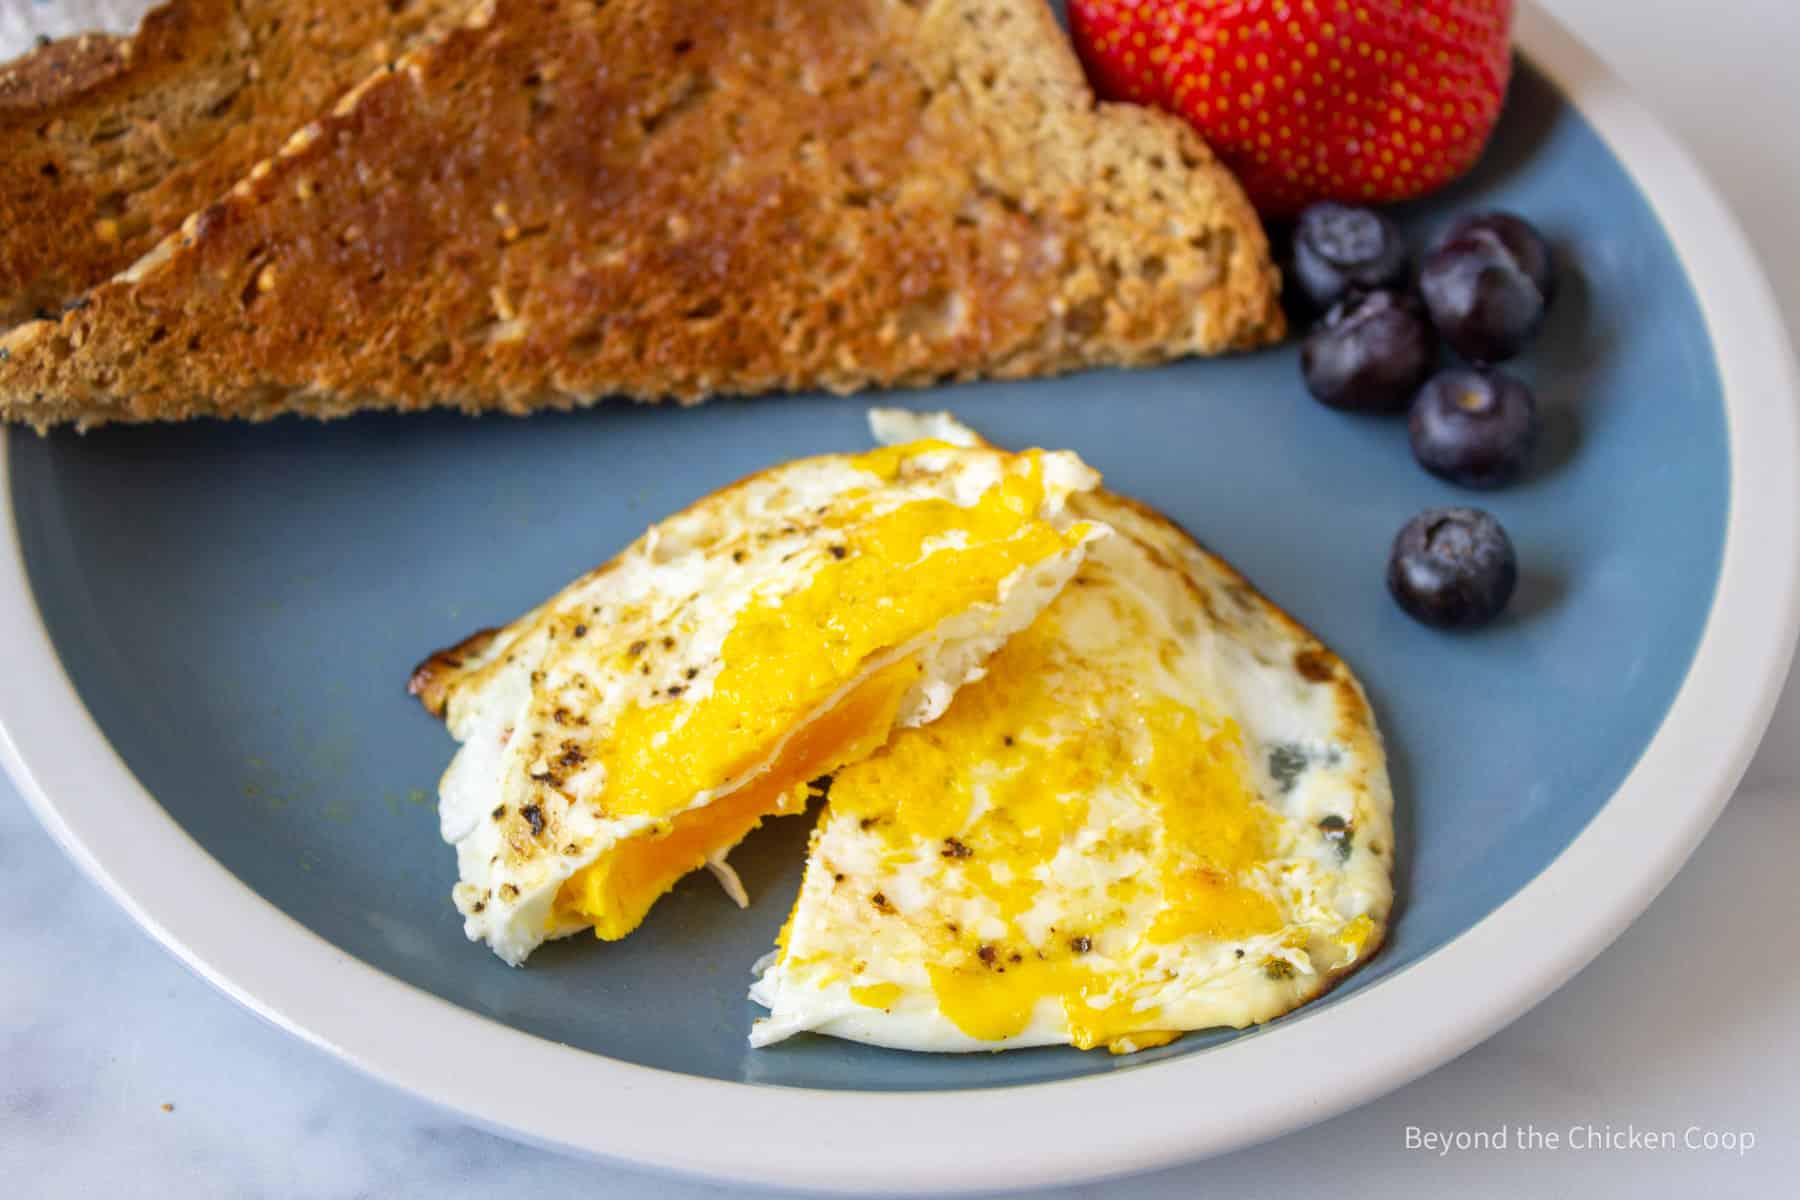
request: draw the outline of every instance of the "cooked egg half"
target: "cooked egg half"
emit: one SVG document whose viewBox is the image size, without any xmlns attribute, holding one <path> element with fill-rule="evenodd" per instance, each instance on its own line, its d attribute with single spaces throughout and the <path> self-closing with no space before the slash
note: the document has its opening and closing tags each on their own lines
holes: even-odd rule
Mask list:
<svg viewBox="0 0 1800 1200">
<path fill-rule="evenodd" d="M 1172 524 L 1137 504 L 1100 492 L 1070 502 L 1078 516 L 1112 528 L 1052 606 L 998 652 L 934 724 L 895 732 L 881 750 L 836 772 L 810 849 L 801 894 L 751 997 L 770 1012 L 753 1027 L 752 1045 L 766 1046 L 805 1031 L 910 1050 L 962 1051 L 1057 1043 L 1127 1052 L 1165 1043 L 1184 1031 L 1265 1021 L 1307 1001 L 1380 946 L 1391 901 L 1391 795 L 1379 736 L 1362 691 L 1340 661 Z M 888 415 L 877 426 L 890 438 L 919 436 L 919 419 Z M 940 440 L 973 441 L 968 431 L 941 417 L 928 426 Z"/>
<path fill-rule="evenodd" d="M 874 752 L 897 729 L 932 721 L 1006 639 L 1029 624 L 1065 585 L 1106 527 L 1070 514 L 1068 500 L 1097 486 L 1098 477 L 1070 452 L 1009 452 L 923 439 L 863 454 L 813 457 L 773 469 L 712 495 L 653 528 L 624 552 L 513 624 L 478 635 L 428 660 L 414 676 L 414 689 L 462 743 L 440 786 L 441 832 L 457 849 L 460 879 L 452 894 L 469 934 L 515 965 L 545 940 L 589 929 L 607 940 L 625 936 L 679 877 L 708 864 L 742 897 L 723 856 L 767 816 L 801 810 L 808 782 Z"/>
</svg>

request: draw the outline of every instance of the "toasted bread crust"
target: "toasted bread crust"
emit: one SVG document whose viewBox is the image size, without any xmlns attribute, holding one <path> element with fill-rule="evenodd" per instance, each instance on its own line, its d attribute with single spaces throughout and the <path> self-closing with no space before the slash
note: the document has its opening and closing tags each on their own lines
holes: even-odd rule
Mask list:
<svg viewBox="0 0 1800 1200">
<path fill-rule="evenodd" d="M 130 39 L 93 34 L 59 40 L 0 68 L 0 327 L 59 307 L 137 259 L 192 212 L 214 198 L 367 74 L 402 53 L 430 29 L 460 20 L 472 0 L 171 0 L 150 12 Z"/>
<path fill-rule="evenodd" d="M 38 426 L 299 412 L 328 417 L 367 407 L 526 411 L 624 395 L 646 400 L 821 387 L 839 391 L 984 376 L 1024 377 L 1097 364 L 1134 364 L 1261 345 L 1282 333 L 1277 279 L 1259 223 L 1235 182 L 1181 121 L 1130 106 L 1095 105 L 1070 48 L 1040 0 L 612 0 L 491 0 L 460 27 L 371 77 L 133 267 L 55 322 L 33 322 L 0 339 L 0 414 Z"/>
<path fill-rule="evenodd" d="M 45 38 L 34 51 L 0 67 L 0 121 L 43 120 L 57 106 L 72 103 L 107 84 L 128 68 L 134 50 L 132 39 L 97 32 L 52 41 Z"/>
</svg>

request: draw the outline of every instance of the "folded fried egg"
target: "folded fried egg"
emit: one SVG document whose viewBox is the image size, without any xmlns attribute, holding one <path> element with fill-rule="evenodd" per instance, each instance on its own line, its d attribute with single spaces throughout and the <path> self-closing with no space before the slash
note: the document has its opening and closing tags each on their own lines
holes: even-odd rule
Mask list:
<svg viewBox="0 0 1800 1200">
<path fill-rule="evenodd" d="M 1105 526 L 1070 515 L 1069 498 L 1097 487 L 1097 475 L 1070 452 L 1008 452 L 926 439 L 864 454 L 819 456 L 777 467 L 713 494 L 653 528 L 620 555 L 510 625 L 478 634 L 421 665 L 411 687 L 462 744 L 440 783 L 441 833 L 457 850 L 460 880 L 452 893 L 468 934 L 517 966 L 543 941 L 591 928 L 603 939 L 623 937 L 682 875 L 710 864 L 743 902 L 723 855 L 768 816 L 802 809 L 808 782 L 876 750 L 893 730 L 932 721 L 1006 639 L 1029 624 L 1071 577 Z"/>
<path fill-rule="evenodd" d="M 1112 529 L 1049 608 L 1000 650 L 932 725 L 897 731 L 881 750 L 836 772 L 811 846 L 800 897 L 750 997 L 770 1012 L 753 1026 L 752 1045 L 766 1046 L 806 1030 L 911 1051 L 961 1051 L 1056 1043 L 1128 1052 L 1167 1042 L 1184 1031 L 1266 1021 L 1315 997 L 1381 945 L 1392 896 L 1391 793 L 1380 739 L 1362 689 L 1336 657 L 1174 525 L 1138 504 L 1103 492 L 1074 498 L 1076 514 Z M 887 415 L 877 425 L 884 438 L 976 441 L 952 421 Z"/>
</svg>

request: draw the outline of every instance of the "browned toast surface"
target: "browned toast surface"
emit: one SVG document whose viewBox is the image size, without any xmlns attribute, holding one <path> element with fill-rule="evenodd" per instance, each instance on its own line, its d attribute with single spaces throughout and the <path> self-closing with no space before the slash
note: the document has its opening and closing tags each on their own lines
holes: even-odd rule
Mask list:
<svg viewBox="0 0 1800 1200">
<path fill-rule="evenodd" d="M 58 40 L 0 68 L 0 326 L 61 305 L 130 263 L 280 146 L 284 138 L 377 68 L 401 54 L 432 26 L 455 23 L 472 0 L 171 0 L 150 12 L 132 38 L 86 35 Z"/>
<path fill-rule="evenodd" d="M 1133 106 L 1095 105 L 1065 38 L 1039 0 L 490 0 L 463 26 L 379 72 L 117 280 L 97 288 L 59 321 L 30 323 L 0 337 L 0 414 L 37 425 L 301 412 L 324 417 L 366 407 L 523 411 L 580 405 L 608 395 L 694 399 L 713 393 L 923 383 L 945 378 L 1030 376 L 1093 364 L 1131 364 L 1260 345 L 1281 335 L 1276 278 L 1262 230 L 1235 182 L 1183 123 Z"/>
</svg>

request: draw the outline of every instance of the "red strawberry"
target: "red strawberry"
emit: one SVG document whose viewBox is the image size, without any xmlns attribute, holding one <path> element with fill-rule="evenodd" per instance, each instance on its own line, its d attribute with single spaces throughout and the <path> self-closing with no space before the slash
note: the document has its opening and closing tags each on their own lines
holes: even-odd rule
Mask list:
<svg viewBox="0 0 1800 1200">
<path fill-rule="evenodd" d="M 1435 189 L 1465 172 L 1479 156 L 1498 116 L 1509 76 L 1513 0 L 1143 0 L 1070 0 L 1071 29 L 1098 91 L 1109 98 L 1142 99 L 1186 116 L 1238 175 L 1258 208 L 1268 215 L 1287 215 L 1320 198 L 1362 203 L 1399 201 Z M 1137 46 L 1148 13 L 1152 13 L 1146 48 Z"/>
<path fill-rule="evenodd" d="M 1069 25 L 1076 49 L 1097 92 L 1104 97 L 1167 107 L 1165 79 L 1157 63 L 1167 58 L 1168 51 L 1157 44 L 1157 18 L 1169 0 L 1075 0 L 1068 5 Z"/>
</svg>

